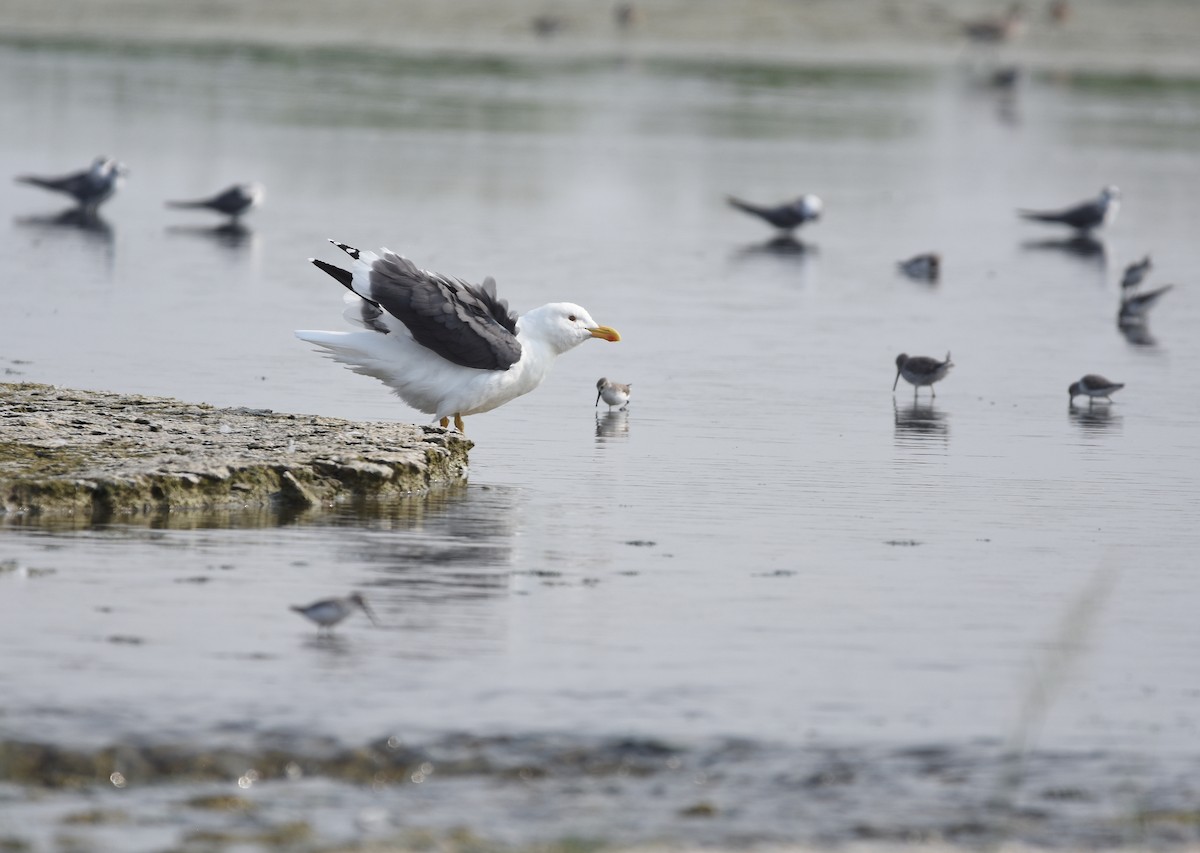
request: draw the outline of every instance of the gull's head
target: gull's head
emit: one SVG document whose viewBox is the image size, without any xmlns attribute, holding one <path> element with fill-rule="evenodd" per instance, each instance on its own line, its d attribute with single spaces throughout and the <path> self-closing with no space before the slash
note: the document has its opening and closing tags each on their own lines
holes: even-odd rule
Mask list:
<svg viewBox="0 0 1200 853">
<path fill-rule="evenodd" d="M 1121 195 L 1118 187 L 1114 185 L 1109 185 L 1102 188 L 1100 195 L 1102 200 L 1106 202 L 1111 201 L 1119 200 Z"/>
<path fill-rule="evenodd" d="M 521 316 L 519 323 L 519 331 L 522 336 L 545 343 L 558 354 L 564 353 L 590 338 L 598 338 L 613 342 L 621 340 L 619 333 L 611 327 L 598 325 L 584 308 L 572 303 L 552 303 L 532 310 Z"/>
</svg>

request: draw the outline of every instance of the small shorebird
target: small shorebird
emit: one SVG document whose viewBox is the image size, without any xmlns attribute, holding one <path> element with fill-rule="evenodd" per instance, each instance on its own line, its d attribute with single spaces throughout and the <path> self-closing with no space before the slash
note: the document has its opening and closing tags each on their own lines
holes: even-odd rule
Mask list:
<svg viewBox="0 0 1200 853">
<path fill-rule="evenodd" d="M 374 625 L 379 625 L 362 595 L 357 592 L 345 597 L 337 597 L 320 600 L 305 606 L 292 605 L 290 609 L 301 614 L 319 626 L 319 631 L 329 630 L 349 616 L 356 609 L 361 609 L 368 617 Z"/>
<path fill-rule="evenodd" d="M 1018 210 L 1019 215 L 1025 219 L 1066 225 L 1080 232 L 1087 232 L 1104 225 L 1110 225 L 1115 221 L 1120 205 L 1120 192 L 1118 188 L 1110 185 L 1103 188 L 1097 198 L 1065 209 L 1048 211 Z"/>
<path fill-rule="evenodd" d="M 948 351 L 945 360 L 939 361 L 932 357 L 920 356 L 909 356 L 903 353 L 897 356 L 896 360 L 897 372 L 893 387 L 894 392 L 901 376 L 908 382 L 914 386 L 914 399 L 921 386 L 930 386 L 932 396 L 937 397 L 932 385 L 944 378 L 953 365 Z"/>
<path fill-rule="evenodd" d="M 1174 285 L 1166 285 L 1159 288 L 1123 298 L 1121 304 L 1118 316 L 1118 322 L 1136 322 L 1144 319 L 1150 308 L 1168 291 L 1172 289 Z"/>
<path fill-rule="evenodd" d="M 980 44 L 998 44 L 1019 36 L 1024 29 L 1024 11 L 1021 3 L 1013 3 L 1002 16 L 986 17 L 962 22 L 962 33 L 969 41 Z"/>
<path fill-rule="evenodd" d="M 613 406 L 620 406 L 620 411 L 626 410 L 630 398 L 631 384 L 624 384 L 613 382 L 603 377 L 597 381 L 596 386 L 598 391 L 595 408 L 602 398 L 611 410 Z"/>
<path fill-rule="evenodd" d="M 1129 264 L 1124 271 L 1121 283 L 1122 293 L 1133 289 L 1140 285 L 1152 267 L 1152 261 L 1148 254 L 1140 261 Z"/>
<path fill-rule="evenodd" d="M 235 219 L 262 203 L 265 194 L 262 185 L 257 183 L 242 183 L 236 184 L 217 194 L 205 199 L 181 201 L 166 201 L 168 207 L 180 209 L 208 209 Z"/>
<path fill-rule="evenodd" d="M 73 197 L 82 209 L 94 212 L 98 206 L 112 196 L 121 185 L 129 170 L 124 164 L 105 156 L 98 156 L 88 169 L 58 177 L 44 177 L 29 175 L 22 175 L 15 178 L 17 182 L 36 186 Z"/>
<path fill-rule="evenodd" d="M 934 282 L 938 280 L 940 273 L 940 255 L 936 253 L 926 253 L 917 255 L 907 260 L 898 262 L 898 269 L 912 279 Z"/>
<path fill-rule="evenodd" d="M 462 433 L 464 416 L 490 411 L 540 386 L 558 356 L 591 338 L 620 342 L 620 334 L 610 327 L 597 325 L 585 309 L 573 303 L 550 303 L 517 316 L 496 296 L 495 281 L 489 277 L 480 285 L 417 268 L 410 260 L 383 248 L 379 254 L 331 241 L 354 260 L 349 271 L 317 259 L 311 262 L 347 288 L 345 319 L 367 331 L 341 332 L 297 330 L 296 337 L 323 348 L 331 358 L 349 366 L 353 371 L 380 379 L 409 405 L 435 418 L 446 428 L 452 415 L 457 429 Z"/>
<path fill-rule="evenodd" d="M 1085 395 L 1089 397 L 1089 408 L 1096 398 L 1104 398 L 1107 402 L 1112 403 L 1110 395 L 1124 387 L 1124 383 L 1114 383 L 1102 376 L 1094 374 L 1088 374 L 1069 386 L 1070 403 L 1072 406 L 1075 396 Z"/>
<path fill-rule="evenodd" d="M 747 202 L 732 196 L 727 197 L 728 204 L 735 208 L 760 218 L 776 228 L 785 231 L 791 231 L 808 222 L 818 220 L 822 215 L 823 204 L 819 197 L 807 193 L 794 201 L 771 207 L 762 206 Z"/>
</svg>

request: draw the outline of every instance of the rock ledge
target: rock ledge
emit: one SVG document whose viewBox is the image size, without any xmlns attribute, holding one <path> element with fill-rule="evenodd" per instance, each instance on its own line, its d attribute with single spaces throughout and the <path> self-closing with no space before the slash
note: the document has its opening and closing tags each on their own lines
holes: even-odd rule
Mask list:
<svg viewBox="0 0 1200 853">
<path fill-rule="evenodd" d="M 100 520 L 184 510 L 242 509 L 259 507 L 316 508 L 358 499 L 405 496 L 465 480 L 471 442 L 454 432 L 402 423 L 359 423 L 339 419 L 241 408 L 219 408 L 165 398 L 71 390 L 44 385 L 0 383 L 0 514 L 88 516 Z"/>
</svg>

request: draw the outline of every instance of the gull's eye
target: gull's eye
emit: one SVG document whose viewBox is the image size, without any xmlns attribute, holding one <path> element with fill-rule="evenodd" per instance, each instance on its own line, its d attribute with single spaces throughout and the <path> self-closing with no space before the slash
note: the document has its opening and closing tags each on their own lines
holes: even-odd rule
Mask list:
<svg viewBox="0 0 1200 853">
<path fill-rule="evenodd" d="M 576 315 L 573 314 L 569 315 L 568 319 L 570 322 L 574 322 L 577 320 Z"/>
</svg>

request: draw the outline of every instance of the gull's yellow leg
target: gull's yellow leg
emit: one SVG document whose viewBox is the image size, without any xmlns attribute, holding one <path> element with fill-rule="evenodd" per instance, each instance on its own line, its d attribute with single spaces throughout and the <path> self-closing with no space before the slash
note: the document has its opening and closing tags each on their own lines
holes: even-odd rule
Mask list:
<svg viewBox="0 0 1200 853">
<path fill-rule="evenodd" d="M 456 413 L 454 416 L 454 421 L 456 429 L 461 433 L 465 434 L 465 429 L 463 421 L 460 415 Z"/>
<path fill-rule="evenodd" d="M 442 428 L 448 428 L 450 422 L 448 417 L 442 417 L 439 422 Z"/>
</svg>

